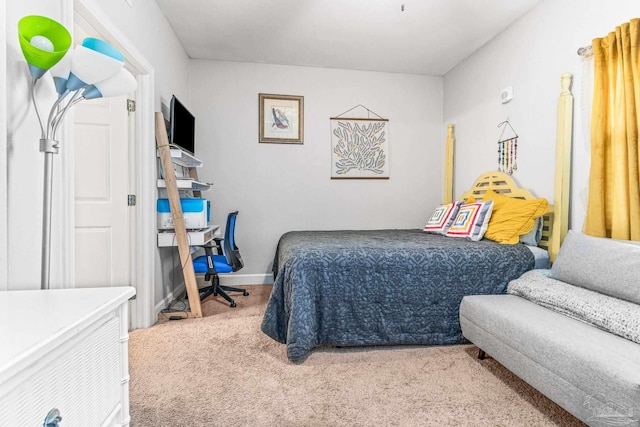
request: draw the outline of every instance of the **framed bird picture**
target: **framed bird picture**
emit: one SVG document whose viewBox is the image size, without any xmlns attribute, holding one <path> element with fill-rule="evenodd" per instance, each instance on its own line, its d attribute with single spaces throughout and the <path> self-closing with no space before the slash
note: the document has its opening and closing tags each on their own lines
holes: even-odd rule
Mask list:
<svg viewBox="0 0 640 427">
<path fill-rule="evenodd" d="M 272 143 L 303 144 L 303 135 L 304 115 L 303 106 L 304 96 L 283 95 L 267 94 L 259 93 L 259 143 Z"/>
</svg>

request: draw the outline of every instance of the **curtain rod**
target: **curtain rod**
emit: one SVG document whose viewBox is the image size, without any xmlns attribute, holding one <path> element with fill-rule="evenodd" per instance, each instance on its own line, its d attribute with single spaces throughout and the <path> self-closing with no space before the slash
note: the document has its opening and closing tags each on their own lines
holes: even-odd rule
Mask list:
<svg viewBox="0 0 640 427">
<path fill-rule="evenodd" d="M 580 56 L 585 57 L 589 57 L 593 55 L 592 45 L 591 47 L 591 45 L 583 47 L 582 47 L 577 50 L 577 54 Z"/>
</svg>

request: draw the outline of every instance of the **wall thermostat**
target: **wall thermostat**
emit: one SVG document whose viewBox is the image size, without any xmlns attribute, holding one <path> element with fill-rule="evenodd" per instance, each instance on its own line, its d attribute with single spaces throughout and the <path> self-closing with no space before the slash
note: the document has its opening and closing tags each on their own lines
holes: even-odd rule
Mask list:
<svg viewBox="0 0 640 427">
<path fill-rule="evenodd" d="M 501 102 L 504 104 L 510 102 L 513 98 L 513 86 L 509 86 L 509 87 L 504 88 L 501 93 Z"/>
</svg>

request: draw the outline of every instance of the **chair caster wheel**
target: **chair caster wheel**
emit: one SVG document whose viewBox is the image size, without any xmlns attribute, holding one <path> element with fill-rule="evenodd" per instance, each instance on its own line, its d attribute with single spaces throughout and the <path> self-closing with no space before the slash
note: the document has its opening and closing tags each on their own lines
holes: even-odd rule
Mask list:
<svg viewBox="0 0 640 427">
<path fill-rule="evenodd" d="M 243 292 L 243 296 L 248 296 L 249 294 L 246 290 Z"/>
<path fill-rule="evenodd" d="M 231 304 L 230 302 L 230 307 L 233 308 L 237 306 L 238 305 L 234 302 L 232 302 Z"/>
</svg>

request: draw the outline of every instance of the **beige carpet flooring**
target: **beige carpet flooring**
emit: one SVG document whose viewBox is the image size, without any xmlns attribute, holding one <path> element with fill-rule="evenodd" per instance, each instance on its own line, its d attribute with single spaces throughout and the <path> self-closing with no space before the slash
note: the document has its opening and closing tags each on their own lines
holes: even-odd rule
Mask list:
<svg viewBox="0 0 640 427">
<path fill-rule="evenodd" d="M 379 347 L 338 349 L 332 348 L 317 349 L 302 363 L 294 364 L 287 361 L 285 347 L 260 332 L 262 315 L 270 290 L 269 286 L 248 287 L 250 297 L 236 296 L 238 307 L 234 309 L 211 297 L 203 303 L 204 318 L 161 322 L 150 328 L 132 331 L 130 335 L 130 397 L 132 426 L 468 426 L 582 426 L 579 421 L 512 374 L 491 358 L 481 361 L 476 359 L 476 347 L 469 345 L 434 347 Z"/>
</svg>

